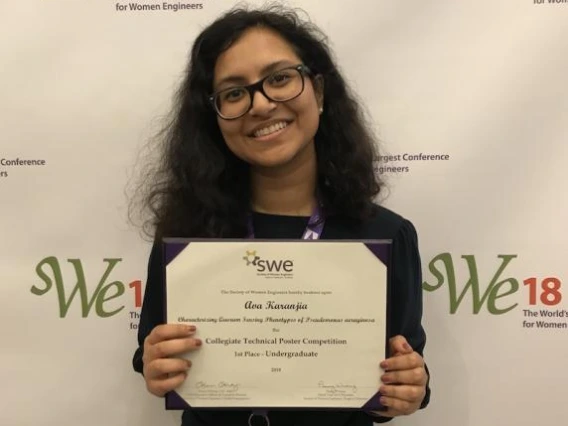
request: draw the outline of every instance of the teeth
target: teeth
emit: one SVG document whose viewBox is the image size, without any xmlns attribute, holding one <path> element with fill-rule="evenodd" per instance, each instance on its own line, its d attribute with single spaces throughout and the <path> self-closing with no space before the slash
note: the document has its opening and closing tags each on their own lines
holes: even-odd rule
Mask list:
<svg viewBox="0 0 568 426">
<path fill-rule="evenodd" d="M 254 131 L 254 136 L 257 137 L 265 136 L 275 132 L 284 128 L 288 125 L 286 122 L 280 122 L 269 126 L 265 128 L 260 129 L 255 132 Z"/>
</svg>

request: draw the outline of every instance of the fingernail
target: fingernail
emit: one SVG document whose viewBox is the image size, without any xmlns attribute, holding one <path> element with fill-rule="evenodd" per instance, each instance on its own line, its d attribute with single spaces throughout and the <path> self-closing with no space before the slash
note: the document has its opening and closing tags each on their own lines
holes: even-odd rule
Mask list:
<svg viewBox="0 0 568 426">
<path fill-rule="evenodd" d="M 388 406 L 388 402 L 386 398 L 385 397 L 381 397 L 380 399 L 380 403 L 384 406 Z"/>
<path fill-rule="evenodd" d="M 403 344 L 403 348 L 407 351 L 412 351 L 412 347 L 407 343 L 406 342 Z"/>
<path fill-rule="evenodd" d="M 387 389 L 386 388 L 385 386 L 381 386 L 379 389 L 379 391 L 382 395 L 386 394 Z"/>
<path fill-rule="evenodd" d="M 385 383 L 390 383 L 391 381 L 391 377 L 387 375 L 383 375 L 381 378 L 382 382 Z"/>
<path fill-rule="evenodd" d="M 187 360 L 187 368 L 190 368 L 192 366 L 192 362 L 189 360 Z"/>
<path fill-rule="evenodd" d="M 380 363 L 380 367 L 383 367 L 381 368 L 386 369 L 388 366 L 388 362 L 385 360 Z"/>
<path fill-rule="evenodd" d="M 190 326 L 188 326 L 189 333 L 190 332 L 194 332 L 196 329 L 196 327 L 192 325 Z"/>
<path fill-rule="evenodd" d="M 200 346 L 202 345 L 202 341 L 199 339 L 195 339 L 195 344 L 196 346 Z"/>
</svg>

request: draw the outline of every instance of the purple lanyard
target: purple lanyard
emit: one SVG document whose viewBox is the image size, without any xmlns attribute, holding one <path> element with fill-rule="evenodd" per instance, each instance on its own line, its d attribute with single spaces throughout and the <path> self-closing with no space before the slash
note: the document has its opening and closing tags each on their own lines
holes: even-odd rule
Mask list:
<svg viewBox="0 0 568 426">
<path fill-rule="evenodd" d="M 305 230 L 302 236 L 302 240 L 315 240 L 319 239 L 322 233 L 325 223 L 325 219 L 322 214 L 320 205 L 317 203 L 312 214 L 309 219 Z M 253 225 L 252 220 L 252 216 L 249 215 L 247 224 L 248 232 L 247 239 L 254 239 L 255 237 Z"/>
<path fill-rule="evenodd" d="M 302 240 L 318 240 L 322 233 L 325 223 L 325 219 L 322 214 L 320 205 L 317 203 L 312 214 L 309 219 L 305 230 L 302 236 Z M 254 410 L 250 415 L 248 421 L 248 426 L 270 426 L 270 423 L 267 410 Z M 248 233 L 247 238 L 252 239 L 256 238 L 255 237 L 251 214 L 250 216 L 249 214 L 247 228 L 248 226 Z M 258 417 L 260 421 L 255 422 L 253 421 Z"/>
</svg>

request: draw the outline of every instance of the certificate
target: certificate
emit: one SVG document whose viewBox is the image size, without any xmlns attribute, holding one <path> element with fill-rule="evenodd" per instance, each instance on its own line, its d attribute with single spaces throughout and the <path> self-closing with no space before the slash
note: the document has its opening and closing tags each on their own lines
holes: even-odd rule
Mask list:
<svg viewBox="0 0 568 426">
<path fill-rule="evenodd" d="M 165 319 L 167 323 L 184 323 L 197 325 L 196 336 L 204 343 L 199 349 L 182 355 L 193 362 L 185 383 L 166 396 L 166 409 L 200 408 L 238 408 L 353 409 L 375 410 L 381 408 L 378 392 L 382 372 L 378 363 L 386 357 L 387 337 L 388 265 L 391 241 L 331 241 L 193 240 L 165 239 L 164 243 L 165 287 Z"/>
</svg>

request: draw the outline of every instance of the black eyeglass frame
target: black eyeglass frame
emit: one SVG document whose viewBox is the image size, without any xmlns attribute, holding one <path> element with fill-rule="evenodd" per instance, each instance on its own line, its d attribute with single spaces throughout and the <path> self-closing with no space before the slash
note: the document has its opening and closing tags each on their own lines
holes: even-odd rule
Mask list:
<svg viewBox="0 0 568 426">
<path fill-rule="evenodd" d="M 273 72 L 256 82 L 245 86 L 234 86 L 215 92 L 208 97 L 209 101 L 212 105 L 217 115 L 221 118 L 228 121 L 235 120 L 244 116 L 253 108 L 254 96 L 258 90 L 265 97 L 272 102 L 277 102 L 279 103 L 291 101 L 299 96 L 303 93 L 305 86 L 305 76 L 311 76 L 312 72 L 309 67 L 303 64 L 298 64 L 300 65 L 291 66 L 280 69 Z M 302 79 L 302 87 L 298 94 L 286 100 L 275 100 L 266 94 L 263 86 L 265 81 L 273 76 L 273 75 L 290 69 L 294 69 L 298 71 Z M 218 108 L 216 101 L 216 97 L 221 93 L 228 90 L 233 90 L 235 89 L 244 89 L 249 93 L 250 101 L 249 107 L 239 116 L 227 118 L 222 115 Z"/>
</svg>

